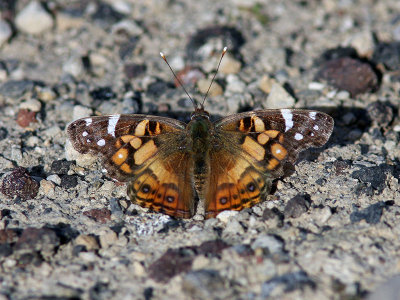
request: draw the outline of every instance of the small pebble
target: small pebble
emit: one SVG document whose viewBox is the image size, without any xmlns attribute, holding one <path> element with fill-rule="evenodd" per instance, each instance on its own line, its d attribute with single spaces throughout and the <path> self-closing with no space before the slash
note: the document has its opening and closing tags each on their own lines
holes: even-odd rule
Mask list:
<svg viewBox="0 0 400 300">
<path fill-rule="evenodd" d="M 332 86 L 341 90 L 348 91 L 351 95 L 353 97 L 360 94 L 372 91 L 378 87 L 378 79 L 377 75 L 369 64 L 349 57 L 344 57 L 342 58 L 334 59 L 326 62 L 322 65 L 316 76 L 316 80 L 325 80 Z"/>
<path fill-rule="evenodd" d="M 360 57 L 371 57 L 374 50 L 374 40 L 372 32 L 368 30 L 360 32 L 359 32 L 349 38 L 348 44 L 355 49 Z"/>
<path fill-rule="evenodd" d="M 18 98 L 24 95 L 24 93 L 32 90 L 34 86 L 33 82 L 29 80 L 10 80 L 3 83 L 0 87 L 0 94 L 3 96 L 13 98 Z"/>
<path fill-rule="evenodd" d="M 181 70 L 185 68 L 185 62 L 182 56 L 174 56 L 169 59 L 170 66 L 171 64 L 172 69 L 177 70 Z"/>
<path fill-rule="evenodd" d="M 20 109 L 24 109 L 29 110 L 33 112 L 39 112 L 41 109 L 41 102 L 36 99 L 30 99 L 21 103 L 20 103 L 19 107 Z"/>
<path fill-rule="evenodd" d="M 310 90 L 323 90 L 325 87 L 326 86 L 322 83 L 313 81 L 309 83 L 308 88 Z"/>
<path fill-rule="evenodd" d="M 100 234 L 99 239 L 101 247 L 101 248 L 106 249 L 108 248 L 117 242 L 118 238 L 117 234 L 113 231 L 109 230 L 111 231 L 104 232 Z"/>
<path fill-rule="evenodd" d="M 61 177 L 61 181 L 60 185 L 64 188 L 66 189 L 73 188 L 78 185 L 78 180 L 76 175 L 64 175 Z"/>
<path fill-rule="evenodd" d="M 62 184 L 61 183 L 61 179 L 58 175 L 54 174 L 52 175 L 50 175 L 45 179 L 52 182 L 58 185 Z"/>
<path fill-rule="evenodd" d="M 132 63 L 128 63 L 124 65 L 124 72 L 125 76 L 129 79 L 133 79 L 144 74 L 146 72 L 147 68 L 145 64 L 138 64 Z"/>
<path fill-rule="evenodd" d="M 106 208 L 101 208 L 103 209 L 93 209 L 86 211 L 83 212 L 83 216 L 84 215 L 100 223 L 105 223 L 111 220 L 111 211 Z"/>
<path fill-rule="evenodd" d="M 32 147 L 37 146 L 40 142 L 40 141 L 39 137 L 35 136 L 31 136 L 27 139 L 26 144 L 27 146 Z"/>
<path fill-rule="evenodd" d="M 84 70 L 84 68 L 81 57 L 77 55 L 73 55 L 75 56 L 72 56 L 64 63 L 62 68 L 64 72 L 71 75 L 75 77 L 78 77 L 83 74 Z"/>
<path fill-rule="evenodd" d="M 213 97 L 218 96 L 223 94 L 223 90 L 221 86 L 216 82 L 214 81 L 211 87 L 210 88 L 211 79 L 199 79 L 197 83 L 197 87 L 200 93 L 201 93 L 205 95 L 209 87 L 210 87 L 209 93 L 208 95 L 209 97 Z"/>
<path fill-rule="evenodd" d="M 111 30 L 112 34 L 124 34 L 128 36 L 139 36 L 143 33 L 143 29 L 135 22 L 131 20 L 123 20 L 113 25 Z"/>
<path fill-rule="evenodd" d="M 185 274 L 182 279 L 182 289 L 188 299 L 216 299 L 215 295 L 218 295 L 217 299 L 227 299 L 234 298 L 232 295 L 230 290 L 225 288 L 226 279 L 221 276 L 218 271 L 207 269 L 209 270 L 201 270 L 191 271 Z"/>
<path fill-rule="evenodd" d="M 238 76 L 231 74 L 229 74 L 226 78 L 227 83 L 226 90 L 232 93 L 239 93 L 237 94 L 243 93 L 246 87 L 245 83 L 243 81 L 242 82 Z"/>
<path fill-rule="evenodd" d="M 132 4 L 128 1 L 118 0 L 110 2 L 112 3 L 113 10 L 114 9 L 116 10 L 114 11 L 120 12 L 118 13 L 129 15 L 132 11 Z"/>
<path fill-rule="evenodd" d="M 380 127 L 384 128 L 388 126 L 392 121 L 394 116 L 393 108 L 388 104 L 380 101 L 376 101 L 368 105 L 366 108 L 368 115 L 373 123 L 374 124 Z"/>
<path fill-rule="evenodd" d="M 230 218 L 227 223 L 225 228 L 223 232 L 226 234 L 237 235 L 244 234 L 244 229 L 240 222 L 235 218 Z"/>
<path fill-rule="evenodd" d="M 267 94 L 268 94 L 272 91 L 271 90 L 273 84 L 276 83 L 276 80 L 272 78 L 267 75 L 264 75 L 260 80 L 258 85 L 261 90 Z"/>
<path fill-rule="evenodd" d="M 80 245 L 85 246 L 87 251 L 91 251 L 99 249 L 100 247 L 95 237 L 90 235 L 80 234 L 75 240 L 75 245 Z"/>
<path fill-rule="evenodd" d="M 376 45 L 372 60 L 376 63 L 382 63 L 385 67 L 386 69 L 391 70 L 399 70 L 400 66 L 400 41 L 395 41 L 397 42 L 385 43 L 380 43 Z"/>
<path fill-rule="evenodd" d="M 46 195 L 48 197 L 53 198 L 55 194 L 54 195 L 55 190 L 55 186 L 53 182 L 46 180 L 44 180 L 44 179 L 40 181 L 40 187 L 41 193 L 42 195 Z"/>
<path fill-rule="evenodd" d="M 222 222 L 226 224 L 229 220 L 232 217 L 236 216 L 238 213 L 238 211 L 230 210 L 227 210 L 223 211 L 216 216 L 217 219 Z"/>
<path fill-rule="evenodd" d="M 221 73 L 226 74 L 238 74 L 241 68 L 241 62 L 232 57 L 233 56 L 228 53 L 226 53 L 222 61 L 221 62 L 220 69 L 219 69 Z"/>
<path fill-rule="evenodd" d="M 17 124 L 24 128 L 28 127 L 31 123 L 35 123 L 37 122 L 36 117 L 36 112 L 31 111 L 26 109 L 20 109 L 18 112 L 17 117 L 17 121 L 16 119 Z"/>
<path fill-rule="evenodd" d="M 92 109 L 90 108 L 79 105 L 75 105 L 73 108 L 73 120 L 75 120 L 86 117 L 91 116 L 93 113 Z"/>
<path fill-rule="evenodd" d="M 192 87 L 200 80 L 205 80 L 205 76 L 199 69 L 191 67 L 187 67 L 177 73 L 177 76 L 185 88 Z M 174 80 L 175 86 L 179 87 L 180 84 L 179 84 L 178 80 Z"/>
<path fill-rule="evenodd" d="M 251 245 L 252 250 L 261 249 L 267 249 L 272 253 L 281 252 L 283 248 L 284 244 L 283 240 L 282 240 L 275 236 L 271 235 L 261 234 L 256 239 Z"/>
<path fill-rule="evenodd" d="M 17 29 L 25 33 L 30 34 L 36 35 L 48 30 L 52 28 L 54 22 L 52 17 L 43 7 L 39 2 L 35 1 L 31 1 L 29 4 L 18 13 L 15 19 L 15 24 Z"/>
<path fill-rule="evenodd" d="M 309 195 L 298 195 L 290 199 L 286 205 L 284 210 L 284 214 L 285 218 L 296 218 L 300 217 L 303 213 L 307 212 L 310 207 L 311 203 L 311 201 Z"/>
<path fill-rule="evenodd" d="M 37 194 L 39 189 L 39 185 L 28 173 L 24 168 L 20 167 L 15 169 L 10 173 L 4 177 L 1 186 L 1 192 L 5 195 L 11 198 L 18 197 L 24 200 L 33 199 L 35 198 Z"/>
<path fill-rule="evenodd" d="M 9 24 L 5 21 L 1 19 L 0 20 L 0 47 L 8 41 L 12 34 L 12 30 Z"/>
<path fill-rule="evenodd" d="M 65 156 L 67 160 L 71 161 L 75 160 L 77 165 L 82 167 L 86 167 L 92 165 L 97 159 L 97 157 L 91 154 L 82 154 L 75 150 L 69 140 L 67 140 L 65 144 Z"/>
<path fill-rule="evenodd" d="M 72 163 L 71 161 L 67 161 L 66 159 L 60 159 L 62 160 L 57 160 L 52 162 L 51 167 L 51 172 L 58 174 L 65 175 L 69 173 L 70 167 Z"/>
<path fill-rule="evenodd" d="M 295 103 L 295 99 L 279 84 L 278 83 L 274 83 L 273 85 L 272 83 L 271 91 L 266 100 L 265 106 L 269 109 L 289 108 L 293 107 Z"/>
<path fill-rule="evenodd" d="M 45 102 L 49 102 L 53 100 L 57 97 L 56 93 L 50 88 L 46 87 L 42 88 L 38 88 L 37 93 L 39 99 Z"/>
</svg>

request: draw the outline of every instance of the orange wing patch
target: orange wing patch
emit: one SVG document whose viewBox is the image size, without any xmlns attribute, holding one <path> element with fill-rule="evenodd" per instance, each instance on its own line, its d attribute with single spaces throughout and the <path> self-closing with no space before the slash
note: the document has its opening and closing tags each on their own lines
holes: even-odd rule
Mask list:
<svg viewBox="0 0 400 300">
<path fill-rule="evenodd" d="M 270 191 L 270 182 L 264 178 L 262 172 L 256 169 L 243 155 L 235 156 L 231 153 L 227 151 L 221 150 L 216 154 L 212 155 L 210 165 L 210 178 L 205 188 L 206 190 L 205 196 L 206 204 L 206 218 L 214 217 L 223 210 L 241 210 L 244 208 L 250 207 L 264 200 L 265 195 Z"/>
</svg>

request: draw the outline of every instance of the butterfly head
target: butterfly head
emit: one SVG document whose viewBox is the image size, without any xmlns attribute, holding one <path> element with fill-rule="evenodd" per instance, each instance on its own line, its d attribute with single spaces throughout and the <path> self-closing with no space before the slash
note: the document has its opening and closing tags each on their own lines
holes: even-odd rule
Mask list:
<svg viewBox="0 0 400 300">
<path fill-rule="evenodd" d="M 191 114 L 191 120 L 208 119 L 210 118 L 210 114 L 206 111 L 205 112 L 204 107 L 202 103 L 200 106 L 195 107 L 195 111 Z"/>
</svg>

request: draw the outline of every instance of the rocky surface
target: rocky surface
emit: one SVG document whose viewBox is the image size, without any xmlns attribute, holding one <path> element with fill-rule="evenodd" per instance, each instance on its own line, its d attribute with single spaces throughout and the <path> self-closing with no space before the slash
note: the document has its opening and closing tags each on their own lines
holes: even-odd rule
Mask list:
<svg viewBox="0 0 400 300">
<path fill-rule="evenodd" d="M 118 0 L 52 1 L 6 0 L 0 2 L 0 167 L 0 299 L 266 299 L 398 299 L 400 232 L 399 101 L 400 81 L 400 8 L 397 0 L 377 1 L 267 1 L 148 1 Z M 176 220 L 164 215 L 147 212 L 126 200 L 126 186 L 103 175 L 100 164 L 87 157 L 70 157 L 64 129 L 73 119 L 93 114 L 148 113 L 188 120 L 193 107 L 158 53 L 162 50 L 190 92 L 199 100 L 212 76 L 224 45 L 230 49 L 205 107 L 215 118 L 242 111 L 272 107 L 319 108 L 335 117 L 335 130 L 327 146 L 304 153 L 291 174 L 276 182 L 276 188 L 267 201 L 238 213 L 225 212 L 219 216 L 205 221 L 198 215 L 188 220 Z"/>
</svg>

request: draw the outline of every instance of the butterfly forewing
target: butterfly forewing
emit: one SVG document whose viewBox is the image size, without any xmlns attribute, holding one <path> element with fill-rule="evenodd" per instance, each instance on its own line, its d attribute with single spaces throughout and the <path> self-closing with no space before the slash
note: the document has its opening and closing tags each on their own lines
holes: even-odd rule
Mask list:
<svg viewBox="0 0 400 300">
<path fill-rule="evenodd" d="M 322 112 L 307 110 L 301 110 L 282 109 L 278 110 L 265 110 L 242 113 L 224 118 L 216 123 L 216 128 L 222 131 L 230 131 L 243 133 L 242 149 L 251 151 L 256 160 L 260 161 L 262 155 L 267 163 L 272 159 L 276 159 L 280 162 L 285 162 L 294 163 L 298 156 L 299 152 L 311 147 L 321 147 L 327 142 L 332 132 L 334 123 L 332 117 Z"/>
</svg>

